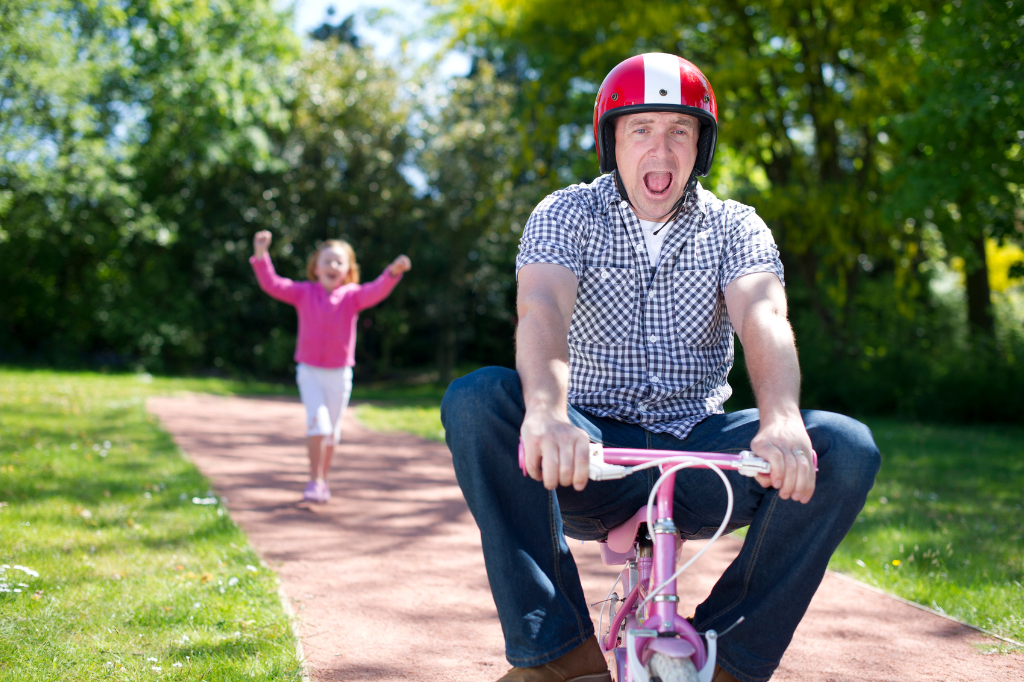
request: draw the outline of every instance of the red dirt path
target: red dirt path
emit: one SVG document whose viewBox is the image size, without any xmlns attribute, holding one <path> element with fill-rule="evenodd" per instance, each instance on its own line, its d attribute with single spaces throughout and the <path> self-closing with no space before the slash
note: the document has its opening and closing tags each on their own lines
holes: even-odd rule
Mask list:
<svg viewBox="0 0 1024 682">
<path fill-rule="evenodd" d="M 148 407 L 212 483 L 265 561 L 277 570 L 297 617 L 309 673 L 313 680 L 494 681 L 507 669 L 499 626 L 483 566 L 479 533 L 457 487 L 446 446 L 407 435 L 372 433 L 348 418 L 331 477 L 334 499 L 324 507 L 299 503 L 308 470 L 302 435 L 305 419 L 302 406 L 293 400 L 193 396 L 150 399 Z M 1024 655 L 982 655 L 978 646 L 1000 643 L 964 626 L 909 606 L 829 573 L 819 589 L 774 679 L 789 682 L 923 680 L 1024 680 Z M 681 609 L 692 610 L 738 551 L 740 542 L 723 539 L 690 571 Z M 600 563 L 595 544 L 570 542 L 590 602 L 603 599 L 616 572 Z"/>
</svg>

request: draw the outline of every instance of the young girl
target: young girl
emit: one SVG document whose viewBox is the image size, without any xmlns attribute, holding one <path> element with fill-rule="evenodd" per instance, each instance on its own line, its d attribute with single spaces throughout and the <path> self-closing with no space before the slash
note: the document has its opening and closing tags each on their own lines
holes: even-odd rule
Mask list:
<svg viewBox="0 0 1024 682">
<path fill-rule="evenodd" d="M 304 492 L 304 500 L 325 504 L 331 497 L 326 480 L 335 444 L 339 442 L 342 419 L 351 392 L 358 313 L 379 303 L 388 296 L 412 264 L 406 255 L 399 255 L 375 281 L 359 285 L 359 270 L 352 247 L 344 241 L 329 240 L 309 258 L 307 265 L 308 282 L 296 282 L 279 276 L 275 273 L 268 251 L 272 239 L 270 231 L 260 231 L 254 237 L 254 254 L 250 261 L 262 289 L 271 296 L 295 307 L 298 315 L 298 339 L 294 358 L 297 363 L 297 381 L 302 401 L 306 409 L 310 478 Z"/>
</svg>

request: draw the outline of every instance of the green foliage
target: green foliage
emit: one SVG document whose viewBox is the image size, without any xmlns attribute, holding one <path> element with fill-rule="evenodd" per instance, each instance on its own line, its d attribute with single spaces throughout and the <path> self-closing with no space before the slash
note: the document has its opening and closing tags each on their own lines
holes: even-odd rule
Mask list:
<svg viewBox="0 0 1024 682">
<path fill-rule="evenodd" d="M 190 290 L 196 285 L 188 255 L 175 248 L 181 232 L 193 230 L 205 202 L 194 187 L 276 164 L 268 145 L 269 132 L 288 125 L 281 71 L 298 47 L 283 18 L 261 0 L 227 3 L 43 3 L 7 4 L 0 29 L 7 53 L 0 76 L 4 107 L 16 112 L 0 134 L 0 183 L 6 188 L 0 206 L 0 232 L 6 244 L 0 254 L 0 278 L 8 301 L 1 313 L 0 347 L 15 357 L 76 364 L 91 356 L 138 357 L 145 365 L 179 366 L 202 347 L 205 331 L 190 324 L 201 312 Z M 217 202 L 212 201 L 208 220 L 224 219 Z"/>
<path fill-rule="evenodd" d="M 473 343 L 478 357 L 497 363 L 511 363 L 512 329 L 515 284 L 514 263 L 520 233 L 534 205 L 543 197 L 527 178 L 517 176 L 515 169 L 522 152 L 511 101 L 517 95 L 515 86 L 497 77 L 491 64 L 478 60 L 470 76 L 449 81 L 450 92 L 438 102 L 441 108 L 435 122 L 424 120 L 424 132 L 429 138 L 418 158 L 433 187 L 426 201 L 423 237 L 423 264 L 436 295 L 424 309 L 429 322 L 442 330 L 437 347 L 437 361 L 442 383 L 447 383 L 456 364 L 458 347 Z"/>
<path fill-rule="evenodd" d="M 0 374 L 0 548 L 0 582 L 11 591 L 0 591 L 0 680 L 50 680 L 151 679 L 159 672 L 160 679 L 300 679 L 294 638 L 278 597 L 276 580 L 220 505 L 198 505 L 191 500 L 210 497 L 209 484 L 144 410 L 145 396 L 170 390 L 265 391 L 273 388 L 212 381 L 155 380 L 147 375 L 109 376 L 2 370 Z M 36 571 L 37 576 L 12 568 L 17 565 Z"/>
<path fill-rule="evenodd" d="M 409 253 L 415 267 L 387 302 L 362 314 L 356 360 L 361 380 L 431 365 L 445 381 L 461 361 L 512 364 L 516 243 L 531 209 L 547 193 L 598 173 L 590 125 L 594 95 L 607 70 L 631 54 L 660 50 L 686 55 L 708 73 L 718 95 L 720 130 L 715 166 L 704 184 L 720 196 L 752 204 L 771 226 L 780 246 L 804 373 L 804 403 L 832 409 L 960 419 L 1018 419 L 1024 374 L 1019 281 L 990 293 L 985 241 L 1024 242 L 1019 7 L 1002 3 L 772 0 L 756 3 L 654 2 L 630 6 L 599 0 L 586 10 L 545 0 L 464 0 L 448 3 L 439 22 L 474 59 L 471 73 L 439 85 L 428 67 L 382 61 L 358 42 L 349 20 L 323 26 L 302 46 L 269 0 L 225 2 L 33 3 L 17 0 L 0 8 L 0 288 L 0 358 L 25 362 L 284 377 L 292 372 L 295 312 L 260 292 L 247 262 L 255 230 L 274 231 L 273 257 L 281 275 L 303 279 L 305 259 L 321 239 L 341 237 L 353 243 L 366 281 L 399 253 Z M 753 400 L 737 372 L 735 405 Z"/>
<path fill-rule="evenodd" d="M 966 267 L 968 319 L 983 335 L 992 336 L 995 321 L 991 306 L 985 250 L 985 238 L 1022 242 L 1024 234 L 1021 217 L 1024 213 L 1024 124 L 1022 118 L 1024 103 L 1024 33 L 1020 11 L 1010 3 L 958 1 L 944 6 L 922 33 L 922 44 L 929 57 L 922 63 L 922 103 L 916 110 L 897 116 L 893 127 L 900 142 L 899 165 L 894 174 L 900 179 L 899 206 L 908 217 L 906 224 L 911 230 L 916 223 L 940 230 L 949 252 L 964 259 Z"/>
</svg>

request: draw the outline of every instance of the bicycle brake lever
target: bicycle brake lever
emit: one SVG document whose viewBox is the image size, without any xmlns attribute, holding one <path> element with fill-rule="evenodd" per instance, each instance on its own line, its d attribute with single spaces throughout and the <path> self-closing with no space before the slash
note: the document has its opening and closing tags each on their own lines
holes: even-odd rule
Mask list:
<svg viewBox="0 0 1024 682">
<path fill-rule="evenodd" d="M 749 451 L 743 451 L 739 453 L 740 459 L 739 465 L 736 470 L 743 476 L 752 477 L 762 474 L 769 474 L 771 471 L 771 466 L 767 461 L 755 455 Z"/>
<path fill-rule="evenodd" d="M 603 448 L 601 444 L 591 443 L 590 448 L 589 473 L 589 479 L 594 481 L 615 480 L 623 478 L 630 472 L 629 468 L 624 466 L 609 464 L 604 461 L 603 452 Z"/>
</svg>

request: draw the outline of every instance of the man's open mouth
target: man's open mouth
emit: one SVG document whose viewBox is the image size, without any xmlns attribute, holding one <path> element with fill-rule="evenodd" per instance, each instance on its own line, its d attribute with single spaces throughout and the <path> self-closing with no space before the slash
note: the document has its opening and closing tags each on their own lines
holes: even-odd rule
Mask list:
<svg viewBox="0 0 1024 682">
<path fill-rule="evenodd" d="M 673 175 L 671 172 L 649 172 L 644 175 L 644 182 L 647 189 L 653 194 L 658 195 L 665 194 L 668 190 L 672 183 Z"/>
</svg>

